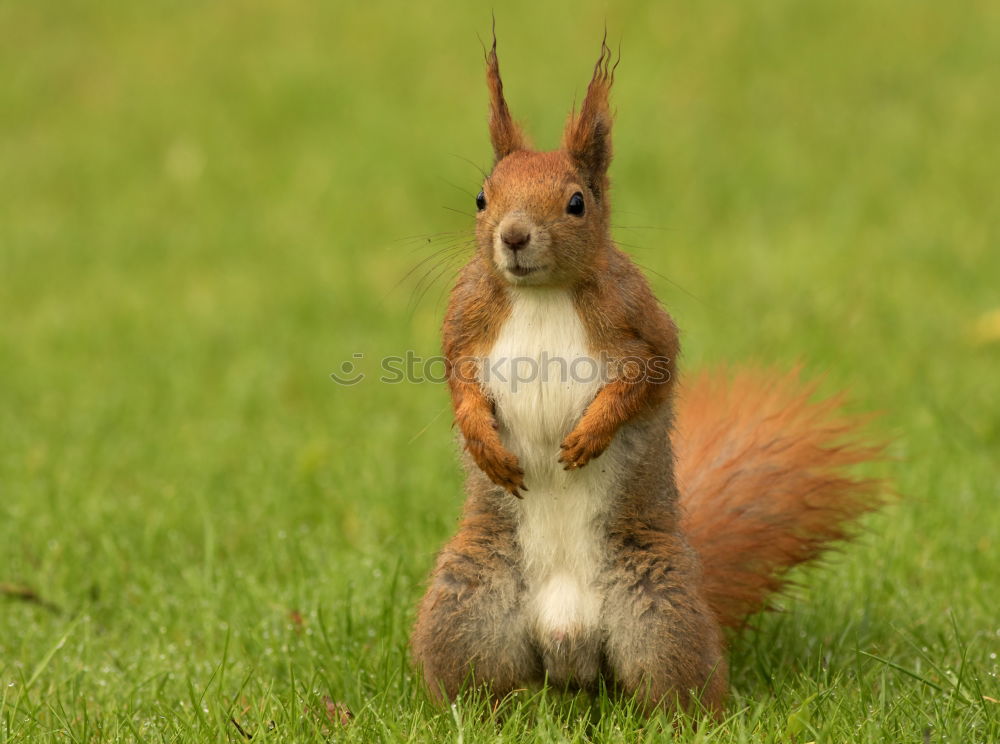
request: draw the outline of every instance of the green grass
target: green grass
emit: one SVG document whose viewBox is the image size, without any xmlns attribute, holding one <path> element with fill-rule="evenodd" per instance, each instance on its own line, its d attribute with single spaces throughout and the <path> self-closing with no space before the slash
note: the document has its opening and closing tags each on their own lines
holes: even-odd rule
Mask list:
<svg viewBox="0 0 1000 744">
<path fill-rule="evenodd" d="M 436 550 L 454 527 L 462 497 L 445 392 L 441 385 L 379 385 L 376 359 L 408 350 L 434 355 L 447 278 L 456 261 L 406 273 L 448 242 L 401 238 L 467 229 L 478 178 L 474 163 L 488 165 L 481 36 L 489 32 L 489 7 L 420 3 L 102 2 L 40 0 L 0 4 L 0 679 L 0 742 L 242 741 L 237 724 L 256 741 L 669 741 L 674 725 L 664 718 L 644 722 L 622 703 L 527 692 L 492 717 L 473 699 L 441 711 L 430 705 L 408 664 L 406 644 L 414 606 Z M 1000 305 L 1000 14 L 996 2 L 779 2 L 529 4 L 495 7 L 508 99 L 542 146 L 554 146 L 566 113 L 585 88 L 604 23 L 624 47 L 616 85 L 615 228 L 683 329 L 684 368 L 761 363 L 825 374 L 824 391 L 850 387 L 855 409 L 882 411 L 874 431 L 893 438 L 893 460 L 880 469 L 904 498 L 867 522 L 864 537 L 817 569 L 796 574 L 800 588 L 731 645 L 733 692 L 724 724 L 680 722 L 677 741 L 1000 741 L 1000 518 L 1000 342 L 975 324 Z M 340 388 L 327 376 L 357 352 L 368 381 Z M 326 698 L 354 711 L 346 727 L 326 714 Z"/>
</svg>

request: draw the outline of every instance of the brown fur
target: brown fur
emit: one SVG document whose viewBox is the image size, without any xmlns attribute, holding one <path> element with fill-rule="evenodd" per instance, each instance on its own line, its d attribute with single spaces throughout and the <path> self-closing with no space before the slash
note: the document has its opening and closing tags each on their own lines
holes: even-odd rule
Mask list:
<svg viewBox="0 0 1000 744">
<path fill-rule="evenodd" d="M 739 627 L 749 615 L 762 609 L 767 597 L 783 588 L 786 569 L 815 558 L 829 544 L 848 536 L 848 525 L 881 503 L 879 481 L 852 478 L 842 469 L 881 457 L 883 447 L 859 441 L 858 432 L 865 419 L 840 413 L 841 396 L 811 403 L 817 385 L 799 383 L 795 372 L 783 376 L 760 371 L 742 371 L 730 380 L 723 374 L 701 374 L 679 394 L 677 422 L 672 437 L 677 458 L 677 477 L 681 495 L 682 530 L 701 558 L 705 574 L 704 593 L 721 625 Z"/>
<path fill-rule="evenodd" d="M 524 489 L 523 474 L 514 455 L 504 449 L 496 429 L 492 405 L 477 380 L 479 371 L 475 360 L 483 355 L 495 338 L 506 315 L 508 301 L 497 281 L 477 263 L 473 262 L 463 271 L 451 297 L 443 328 L 443 348 L 456 425 L 463 436 L 466 448 L 478 467 L 496 483 L 516 495 Z"/>
<path fill-rule="evenodd" d="M 513 121 L 503 94 L 503 88 L 496 51 L 496 38 L 494 37 L 492 46 L 486 57 L 487 65 L 487 80 L 490 99 L 489 134 L 497 163 L 512 152 L 530 147 L 522 129 Z"/>
<path fill-rule="evenodd" d="M 859 422 L 835 413 L 838 399 L 810 404 L 811 387 L 797 385 L 793 377 L 741 374 L 729 388 L 720 378 L 703 377 L 681 391 L 676 428 L 673 419 L 678 334 L 672 318 L 658 304 L 641 272 L 610 240 L 607 170 L 611 157 L 609 93 L 613 76 L 608 47 L 603 47 L 579 115 L 569 118 L 559 152 L 532 152 L 504 101 L 494 43 L 487 57 L 491 140 L 497 161 L 482 187 L 486 204 L 477 217 L 477 249 L 453 288 L 442 332 L 455 420 L 465 456 L 467 498 L 459 531 L 440 552 L 411 637 L 413 653 L 434 697 L 452 699 L 465 684 L 485 687 L 498 699 L 521 686 L 545 682 L 593 690 L 601 679 L 648 707 L 690 706 L 694 698 L 713 711 L 722 710 L 727 681 L 721 626 L 738 626 L 782 585 L 784 572 L 846 534 L 846 524 L 878 503 L 875 483 L 850 478 L 841 468 L 876 457 L 878 449 L 850 443 Z M 482 381 L 482 364 L 512 316 L 514 298 L 550 291 L 568 292 L 592 357 L 607 356 L 619 372 L 560 430 L 559 460 L 571 479 L 611 473 L 607 492 L 583 491 L 600 518 L 594 525 L 598 549 L 588 589 L 600 596 L 599 623 L 546 636 L 529 606 L 532 594 L 521 530 L 534 500 L 555 497 L 531 492 L 520 459 L 504 442 L 517 442 Z M 584 200 L 583 214 L 568 211 L 575 194 Z M 665 373 L 659 378 L 632 373 L 655 368 Z M 524 452 L 521 456 L 546 457 L 547 450 Z"/>
<path fill-rule="evenodd" d="M 614 70 L 617 64 L 611 65 L 611 49 L 602 41 L 601 51 L 579 115 L 570 117 L 563 138 L 563 147 L 577 166 L 587 177 L 587 184 L 599 199 L 604 202 L 607 211 L 605 195 L 609 185 L 607 172 L 612 156 L 611 136 L 612 116 L 609 104 L 609 96 L 614 77 Z"/>
</svg>

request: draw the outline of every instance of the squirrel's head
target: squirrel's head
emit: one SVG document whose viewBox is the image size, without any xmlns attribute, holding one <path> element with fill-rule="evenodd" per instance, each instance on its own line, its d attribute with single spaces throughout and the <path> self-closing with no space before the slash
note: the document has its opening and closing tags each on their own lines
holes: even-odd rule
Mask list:
<svg viewBox="0 0 1000 744">
<path fill-rule="evenodd" d="M 611 160 L 611 114 L 608 101 L 614 70 L 609 47 L 602 41 L 601 53 L 579 113 L 571 114 L 565 128 L 561 149 L 550 152 L 534 152 L 518 124 L 512 119 L 503 94 L 494 40 L 487 57 L 487 79 L 490 95 L 489 131 L 495 157 L 493 171 L 487 176 L 477 199 L 477 244 L 488 264 L 506 282 L 513 285 L 544 286 L 570 286 L 599 270 L 609 243 L 608 167 Z"/>
</svg>

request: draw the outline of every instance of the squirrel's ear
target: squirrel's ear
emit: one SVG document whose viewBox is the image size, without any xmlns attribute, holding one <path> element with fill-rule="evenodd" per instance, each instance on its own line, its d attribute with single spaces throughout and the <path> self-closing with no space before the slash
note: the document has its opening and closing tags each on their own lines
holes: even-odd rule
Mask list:
<svg viewBox="0 0 1000 744">
<path fill-rule="evenodd" d="M 507 155 L 517 150 L 528 149 L 529 145 L 522 131 L 512 118 L 503 95 L 503 87 L 496 52 L 496 38 L 494 34 L 492 46 L 486 56 L 487 68 L 487 80 L 490 96 L 489 133 L 495 156 L 495 161 L 498 162 Z"/>
<path fill-rule="evenodd" d="M 612 156 L 611 128 L 613 119 L 609 105 L 609 96 L 617 61 L 612 65 L 612 53 L 604 38 L 602 42 L 600 55 L 584 101 L 578 115 L 571 114 L 564 133 L 563 146 L 587 180 L 587 184 L 600 201 L 603 197 L 608 185 L 607 172 Z"/>
</svg>

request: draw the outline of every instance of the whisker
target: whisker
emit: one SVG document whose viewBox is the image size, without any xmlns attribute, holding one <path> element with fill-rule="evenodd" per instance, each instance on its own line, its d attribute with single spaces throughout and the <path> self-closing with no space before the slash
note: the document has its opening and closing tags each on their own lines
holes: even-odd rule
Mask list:
<svg viewBox="0 0 1000 744">
<path fill-rule="evenodd" d="M 464 187 L 458 185 L 444 178 L 439 176 L 439 179 L 447 185 L 459 191 L 465 195 L 469 196 L 474 198 L 476 196 L 475 192 L 470 192 Z"/>
<path fill-rule="evenodd" d="M 645 251 L 650 249 L 648 247 L 626 242 L 619 240 L 615 240 L 615 244 L 619 246 L 623 246 L 634 250 Z"/>
<path fill-rule="evenodd" d="M 490 182 L 490 174 L 474 161 L 464 156 L 455 153 L 451 153 L 451 156 L 461 160 L 471 165 L 480 172 L 483 178 L 486 182 Z"/>
<path fill-rule="evenodd" d="M 441 305 L 446 293 L 455 283 L 464 265 L 464 263 L 452 271 L 447 281 L 442 284 L 442 287 L 435 302 L 435 313 L 440 315 Z"/>
<path fill-rule="evenodd" d="M 428 274 L 443 262 L 449 262 L 464 256 L 474 248 L 474 241 L 468 240 L 466 241 L 460 241 L 453 244 L 442 247 L 420 261 L 410 270 L 404 279 L 412 275 L 415 271 L 426 268 L 426 270 L 417 282 L 418 286 Z"/>
<path fill-rule="evenodd" d="M 464 230 L 458 230 L 454 231 L 443 231 L 434 233 L 411 235 L 392 239 L 390 243 L 395 244 L 413 242 L 419 243 L 430 242 L 444 236 L 456 235 L 465 232 Z"/>
<path fill-rule="evenodd" d="M 409 304 L 408 310 L 411 316 L 414 314 L 428 292 L 434 285 L 445 273 L 454 268 L 454 260 L 459 256 L 447 256 L 430 267 L 421 278 L 411 295 L 411 300 Z"/>
<path fill-rule="evenodd" d="M 426 242 L 422 242 L 410 248 L 410 253 L 414 253 L 427 248 L 439 248 L 457 244 L 463 242 L 471 242 L 475 240 L 474 234 L 462 231 L 435 239 L 428 239 Z"/>
<path fill-rule="evenodd" d="M 633 257 L 632 260 L 635 264 L 644 270 L 653 274 L 667 282 L 700 304 L 705 305 L 704 301 L 681 285 L 663 274 L 648 266 L 637 261 Z"/>
<path fill-rule="evenodd" d="M 456 244 L 444 246 L 422 259 L 411 268 L 407 272 L 404 276 L 400 278 L 393 288 L 395 290 L 408 279 L 417 271 L 426 266 L 429 262 L 433 262 L 436 266 L 436 261 L 445 258 L 450 258 L 464 253 L 467 248 L 471 247 L 471 243 L 456 243 Z"/>
<path fill-rule="evenodd" d="M 668 228 L 650 225 L 630 225 L 612 224 L 611 226 L 613 230 L 647 230 L 663 232 L 677 232 L 677 228 Z"/>
<path fill-rule="evenodd" d="M 452 207 L 446 206 L 442 206 L 442 210 L 443 209 L 456 213 L 469 218 L 474 218 L 474 214 L 460 210 Z"/>
</svg>

